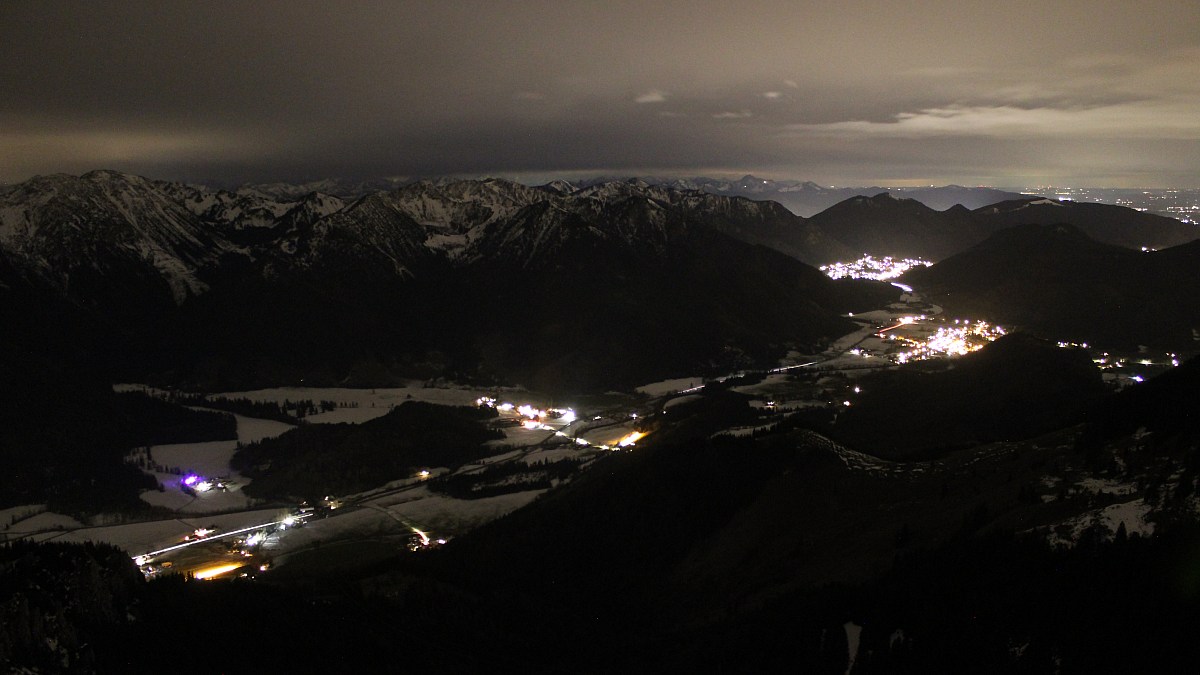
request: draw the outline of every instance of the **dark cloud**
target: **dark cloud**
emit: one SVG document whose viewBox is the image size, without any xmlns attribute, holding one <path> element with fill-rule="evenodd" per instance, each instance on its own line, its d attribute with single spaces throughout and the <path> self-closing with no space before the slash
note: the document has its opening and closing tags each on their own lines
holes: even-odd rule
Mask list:
<svg viewBox="0 0 1200 675">
<path fill-rule="evenodd" d="M 859 2 L 493 2 L 251 3 L 8 2 L 0 5 L 0 180 L 21 180 L 35 173 L 113 167 L 164 177 L 254 179 L 429 174 L 739 173 L 745 171 L 839 183 L 921 182 L 1001 183 L 1050 182 L 1195 186 L 1200 169 L 1200 55 L 1200 5 L 1174 2 L 929 2 L 920 4 Z"/>
</svg>

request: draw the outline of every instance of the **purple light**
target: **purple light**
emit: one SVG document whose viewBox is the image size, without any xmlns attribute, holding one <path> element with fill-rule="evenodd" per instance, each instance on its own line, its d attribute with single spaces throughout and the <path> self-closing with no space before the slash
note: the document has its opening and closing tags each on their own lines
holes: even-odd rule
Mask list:
<svg viewBox="0 0 1200 675">
<path fill-rule="evenodd" d="M 199 480 L 199 476 L 192 474 L 184 478 L 182 482 L 187 486 L 191 486 L 195 484 Z"/>
</svg>

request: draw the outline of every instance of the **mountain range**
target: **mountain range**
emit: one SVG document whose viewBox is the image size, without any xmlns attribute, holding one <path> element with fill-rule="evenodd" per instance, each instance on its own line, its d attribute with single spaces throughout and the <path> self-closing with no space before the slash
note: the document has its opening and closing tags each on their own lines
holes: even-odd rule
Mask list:
<svg viewBox="0 0 1200 675">
<path fill-rule="evenodd" d="M 1200 548 L 1197 510 L 1200 362 L 1193 359 L 1144 384 L 1112 393 L 1086 351 L 1017 332 L 961 358 L 878 369 L 806 369 L 713 382 L 697 392 L 638 399 L 638 421 L 624 409 L 618 420 L 649 435 L 633 449 L 602 453 L 530 504 L 428 551 L 407 551 L 410 524 L 392 518 L 362 550 L 319 538 L 259 582 L 194 582 L 177 575 L 145 584 L 116 549 L 23 544 L 0 549 L 5 633 L 0 658 L 57 673 L 58 645 L 72 648 L 79 670 L 141 673 L 176 658 L 180 641 L 211 634 L 218 643 L 244 645 L 232 670 L 382 670 L 400 662 L 452 672 L 763 672 L 1182 671 L 1195 663 L 1196 586 L 1186 569 Z M 232 438 L 234 419 L 111 390 L 114 378 L 227 392 L 272 383 L 371 386 L 410 377 L 527 385 L 543 394 L 603 392 L 661 378 L 763 367 L 787 352 L 816 353 L 858 326 L 845 313 L 884 307 L 901 295 L 887 282 L 830 279 L 810 265 L 865 251 L 938 260 L 903 277 L 932 302 L 1074 340 L 1193 345 L 1199 314 L 1194 227 L 1127 209 L 1025 198 L 939 210 L 885 193 L 851 197 L 807 219 L 777 203 L 640 180 L 528 186 L 501 180 L 415 182 L 352 195 L 260 187 L 223 191 L 98 171 L 37 178 L 0 193 L 0 407 L 11 414 L 0 430 L 1 493 L 12 502 L 133 509 L 146 477 L 122 459 L 131 447 Z M 412 404 L 360 426 L 312 424 L 240 450 L 257 489 L 287 495 L 306 477 L 325 495 L 325 467 L 352 469 L 345 492 L 509 450 L 476 445 L 500 434 L 474 425 L 496 413 Z M 807 405 L 789 410 L 765 402 L 782 380 Z"/>
<path fill-rule="evenodd" d="M 272 382 L 306 372 L 322 381 L 378 382 L 400 373 L 516 381 L 544 386 L 613 386 L 647 378 L 765 364 L 792 349 L 809 353 L 846 328 L 844 313 L 887 303 L 895 289 L 868 282 L 831 282 L 811 266 L 865 253 L 950 258 L 1012 225 L 1067 224 L 1106 245 L 1159 248 L 1192 240 L 1195 226 L 1121 207 L 1022 197 L 971 210 L 960 205 L 942 211 L 886 193 L 852 197 L 806 220 L 776 202 L 719 194 L 713 183 L 668 185 L 633 179 L 576 185 L 560 181 L 535 187 L 498 179 L 421 181 L 346 199 L 335 195 L 259 186 L 230 191 L 159 181 L 107 170 L 35 178 L 0 193 L 0 291 L 10 309 L 34 296 L 52 298 L 88 327 L 86 344 L 129 374 L 197 381 L 253 372 Z M 48 303 L 31 303 L 28 326 L 50 326 Z"/>
<path fill-rule="evenodd" d="M 703 177 L 679 178 L 646 176 L 638 179 L 647 183 L 683 190 L 695 190 L 715 194 L 746 197 L 755 200 L 768 200 L 778 202 L 797 215 L 804 217 L 810 217 L 840 202 L 859 196 L 872 196 L 885 192 L 892 194 L 898 198 L 913 199 L 939 211 L 958 205 L 973 209 L 1002 201 L 1021 198 L 1022 194 L 986 187 L 967 187 L 955 185 L 905 188 L 823 186 L 811 181 L 763 179 L 752 175 L 746 175 L 739 179 L 720 179 Z M 602 182 L 607 179 L 597 179 L 590 182 Z"/>
<path fill-rule="evenodd" d="M 208 382 L 238 373 L 257 373 L 265 382 L 307 375 L 318 380 L 373 382 L 398 374 L 500 379 L 546 386 L 605 387 L 702 368 L 725 369 L 765 362 L 793 349 L 810 350 L 847 328 L 843 313 L 887 301 L 895 289 L 866 283 L 836 283 L 800 261 L 733 236 L 762 223 L 796 218 L 776 204 L 624 182 L 588 186 L 568 193 L 498 180 L 423 182 L 349 201 L 316 192 L 284 202 L 255 191 L 225 192 L 158 182 L 105 170 L 77 177 L 61 175 L 33 179 L 0 195 L 0 271 L 4 306 L 30 308 L 19 320 L 33 331 L 52 325 L 49 306 L 27 301 L 34 294 L 62 302 L 90 328 L 78 340 L 126 374 Z M 645 337 L 678 335 L 674 344 Z M 35 343 L 51 336 L 25 337 Z"/>
</svg>

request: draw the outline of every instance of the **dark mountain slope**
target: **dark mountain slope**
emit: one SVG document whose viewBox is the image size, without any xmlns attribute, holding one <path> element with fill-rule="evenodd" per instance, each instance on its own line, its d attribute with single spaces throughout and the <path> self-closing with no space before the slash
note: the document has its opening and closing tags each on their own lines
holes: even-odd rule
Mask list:
<svg viewBox="0 0 1200 675">
<path fill-rule="evenodd" d="M 933 209 L 941 211 L 958 204 L 973 209 L 1006 200 L 1020 198 L 1018 194 L 989 188 L 952 186 L 922 188 L 842 187 L 827 187 L 808 181 L 762 179 L 751 174 L 735 180 L 698 177 L 692 178 L 644 177 L 639 179 L 649 184 L 669 187 L 680 190 L 699 190 L 710 194 L 743 197 L 758 201 L 768 200 L 779 203 L 796 215 L 810 217 L 840 202 L 860 196 L 871 196 L 890 191 L 898 198 L 914 199 Z"/>
<path fill-rule="evenodd" d="M 288 204 L 254 192 L 216 193 L 109 172 L 31 181 L 5 193 L 5 256 L 13 279 L 33 279 L 86 309 L 115 336 L 94 347 L 127 377 L 218 386 L 244 386 L 282 381 L 381 383 L 405 374 L 512 380 L 555 388 L 624 386 L 663 376 L 765 364 L 793 347 L 807 350 L 848 327 L 837 315 L 886 303 L 896 291 L 877 284 L 833 284 L 814 269 L 744 240 L 811 248 L 818 233 L 777 204 L 654 186 L 634 181 L 597 184 L 566 195 L 500 180 L 424 182 L 368 195 L 340 208 L 338 200 L 311 194 Z M 246 244 L 235 248 L 222 232 Z"/>
<path fill-rule="evenodd" d="M 909 272 L 904 279 L 936 303 L 956 311 L 1029 327 L 1053 338 L 1123 347 L 1146 345 L 1183 350 L 1195 344 L 1191 330 L 1200 328 L 1200 276 L 1193 273 L 1200 261 L 1200 242 L 1157 252 L 1143 253 L 1097 242 L 1069 224 L 1020 226 L 999 232 L 980 245 L 930 267 Z"/>
<path fill-rule="evenodd" d="M 857 450 L 888 459 L 929 458 L 947 451 L 995 441 L 1024 439 L 1075 423 L 1089 402 L 1104 394 L 1100 373 L 1084 350 L 1064 349 L 1021 332 L 1005 336 L 977 352 L 955 359 L 950 369 L 928 372 L 920 363 L 865 378 L 861 382 L 862 393 L 851 407 L 839 413 L 829 435 Z"/>
<path fill-rule="evenodd" d="M 593 380 L 615 385 L 699 370 L 721 371 L 768 361 L 792 347 L 810 348 L 824 337 L 846 330 L 842 312 L 887 301 L 895 292 L 882 285 L 836 284 L 814 269 L 767 248 L 747 245 L 697 221 L 689 214 L 639 196 L 571 209 L 547 203 L 530 206 L 506 224 L 493 228 L 472 248 L 480 258 L 477 287 L 487 287 L 487 280 L 506 280 L 482 301 L 489 330 L 479 344 L 486 361 L 499 364 L 502 371 L 521 373 L 525 385 L 568 387 Z"/>
<path fill-rule="evenodd" d="M 701 653 L 734 670 L 740 661 L 844 673 L 847 653 L 842 624 L 851 619 L 883 634 L 864 633 L 863 640 L 883 646 L 898 627 L 917 647 L 945 628 L 923 624 L 923 605 L 913 599 L 892 606 L 872 593 L 870 584 L 910 556 L 943 569 L 961 563 L 953 583 L 985 589 L 951 612 L 943 606 L 935 616 L 992 616 L 991 608 L 1014 592 L 990 565 L 983 574 L 967 561 L 988 551 L 1012 564 L 1023 559 L 1039 563 L 1050 550 L 1044 543 L 975 538 L 980 530 L 995 526 L 1024 529 L 1037 524 L 1043 501 L 1020 497 L 1046 473 L 1046 464 L 1065 460 L 1072 450 L 1031 444 L 975 448 L 949 455 L 936 463 L 891 463 L 850 451 L 810 432 L 796 431 L 742 439 L 708 438 L 703 428 L 717 418 L 739 425 L 736 395 L 723 393 L 674 407 L 658 429 L 632 453 L 604 457 L 594 469 L 528 507 L 461 538 L 429 561 L 428 572 L 494 601 L 530 637 L 513 645 L 518 654 L 533 647 L 548 671 L 626 672 L 637 663 L 651 670 L 675 671 Z M 1031 621 L 1046 640 L 1062 638 L 1036 621 L 1037 611 L 1020 611 L 1002 633 L 980 638 L 978 644 L 994 648 Z M 933 578 L 911 594 L 940 596 Z M 974 653 L 964 663 L 993 662 L 992 654 Z M 893 645 L 875 648 L 878 659 L 891 657 Z M 773 630 L 766 615 L 790 628 Z M 1071 659 L 1084 657 L 1072 642 Z M 1070 434 L 1047 441 L 1053 447 Z"/>
<path fill-rule="evenodd" d="M 1144 247 L 1162 249 L 1187 243 L 1200 237 L 1200 227 L 1173 219 L 1120 206 L 1085 202 L 1059 201 L 1042 198 L 1025 198 L 1018 200 L 1007 201 L 976 209 L 973 213 L 984 218 L 993 231 L 1018 225 L 1035 224 L 1047 225 L 1064 223 L 1073 225 L 1096 241 L 1138 250 Z"/>
<path fill-rule="evenodd" d="M 237 249 L 147 179 L 109 171 L 95 171 L 79 177 L 60 175 L 34 178 L 0 196 L 0 244 L 10 252 L 10 260 L 57 287 L 67 298 L 102 312 L 138 313 L 142 306 L 161 307 L 177 304 L 206 290 L 207 273 L 226 255 L 237 254 Z"/>
<path fill-rule="evenodd" d="M 797 232 L 811 232 L 808 242 L 787 247 L 776 241 L 764 242 L 812 264 L 822 264 L 846 257 L 838 251 L 849 251 L 856 257 L 864 253 L 942 260 L 983 242 L 991 233 L 1017 225 L 1070 223 L 1097 241 L 1137 250 L 1142 247 L 1163 248 L 1184 243 L 1200 237 L 1200 227 L 1118 206 L 1087 203 L 1062 202 L 1039 198 L 1020 198 L 970 210 L 962 206 L 952 206 L 943 211 L 936 211 L 914 199 L 902 198 L 883 192 L 872 197 L 860 196 L 847 199 L 811 217 Z"/>
<path fill-rule="evenodd" d="M 860 255 L 865 252 L 903 257 L 922 257 L 928 259 L 939 259 L 960 251 L 986 236 L 986 229 L 962 209 L 954 209 L 944 212 L 935 211 L 915 200 L 909 199 L 897 199 L 887 192 L 871 197 L 856 197 L 840 203 L 812 217 L 810 223 Z"/>
<path fill-rule="evenodd" d="M 892 191 L 899 198 L 916 200 L 937 211 L 944 211 L 956 206 L 971 210 L 1000 202 L 1022 198 L 1021 194 L 985 187 L 967 187 L 956 185 L 949 185 L 940 187 L 922 188 L 909 188 Z"/>
<path fill-rule="evenodd" d="M 1195 444 L 1200 437 L 1200 357 L 1194 357 L 1175 368 L 1135 387 L 1128 388 L 1091 406 L 1086 415 L 1088 423 L 1088 441 L 1096 444 L 1117 438 L 1133 435 L 1140 430 L 1153 436 L 1150 443 L 1157 446 Z"/>
</svg>

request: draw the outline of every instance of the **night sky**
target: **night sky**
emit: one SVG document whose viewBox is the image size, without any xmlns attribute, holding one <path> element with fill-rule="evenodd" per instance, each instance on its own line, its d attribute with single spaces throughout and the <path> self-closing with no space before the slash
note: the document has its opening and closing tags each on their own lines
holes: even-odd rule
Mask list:
<svg viewBox="0 0 1200 675">
<path fill-rule="evenodd" d="M 0 181 L 16 182 L 36 174 L 110 168 L 170 179 L 266 180 L 427 175 L 502 175 L 527 180 L 607 174 L 758 175 L 840 185 L 979 184 L 1200 187 L 1200 3 L 1183 1 L 939 2 L 690 2 L 480 1 L 344 3 L 262 2 L 55 2 L 12 0 L 0 4 Z"/>
</svg>

